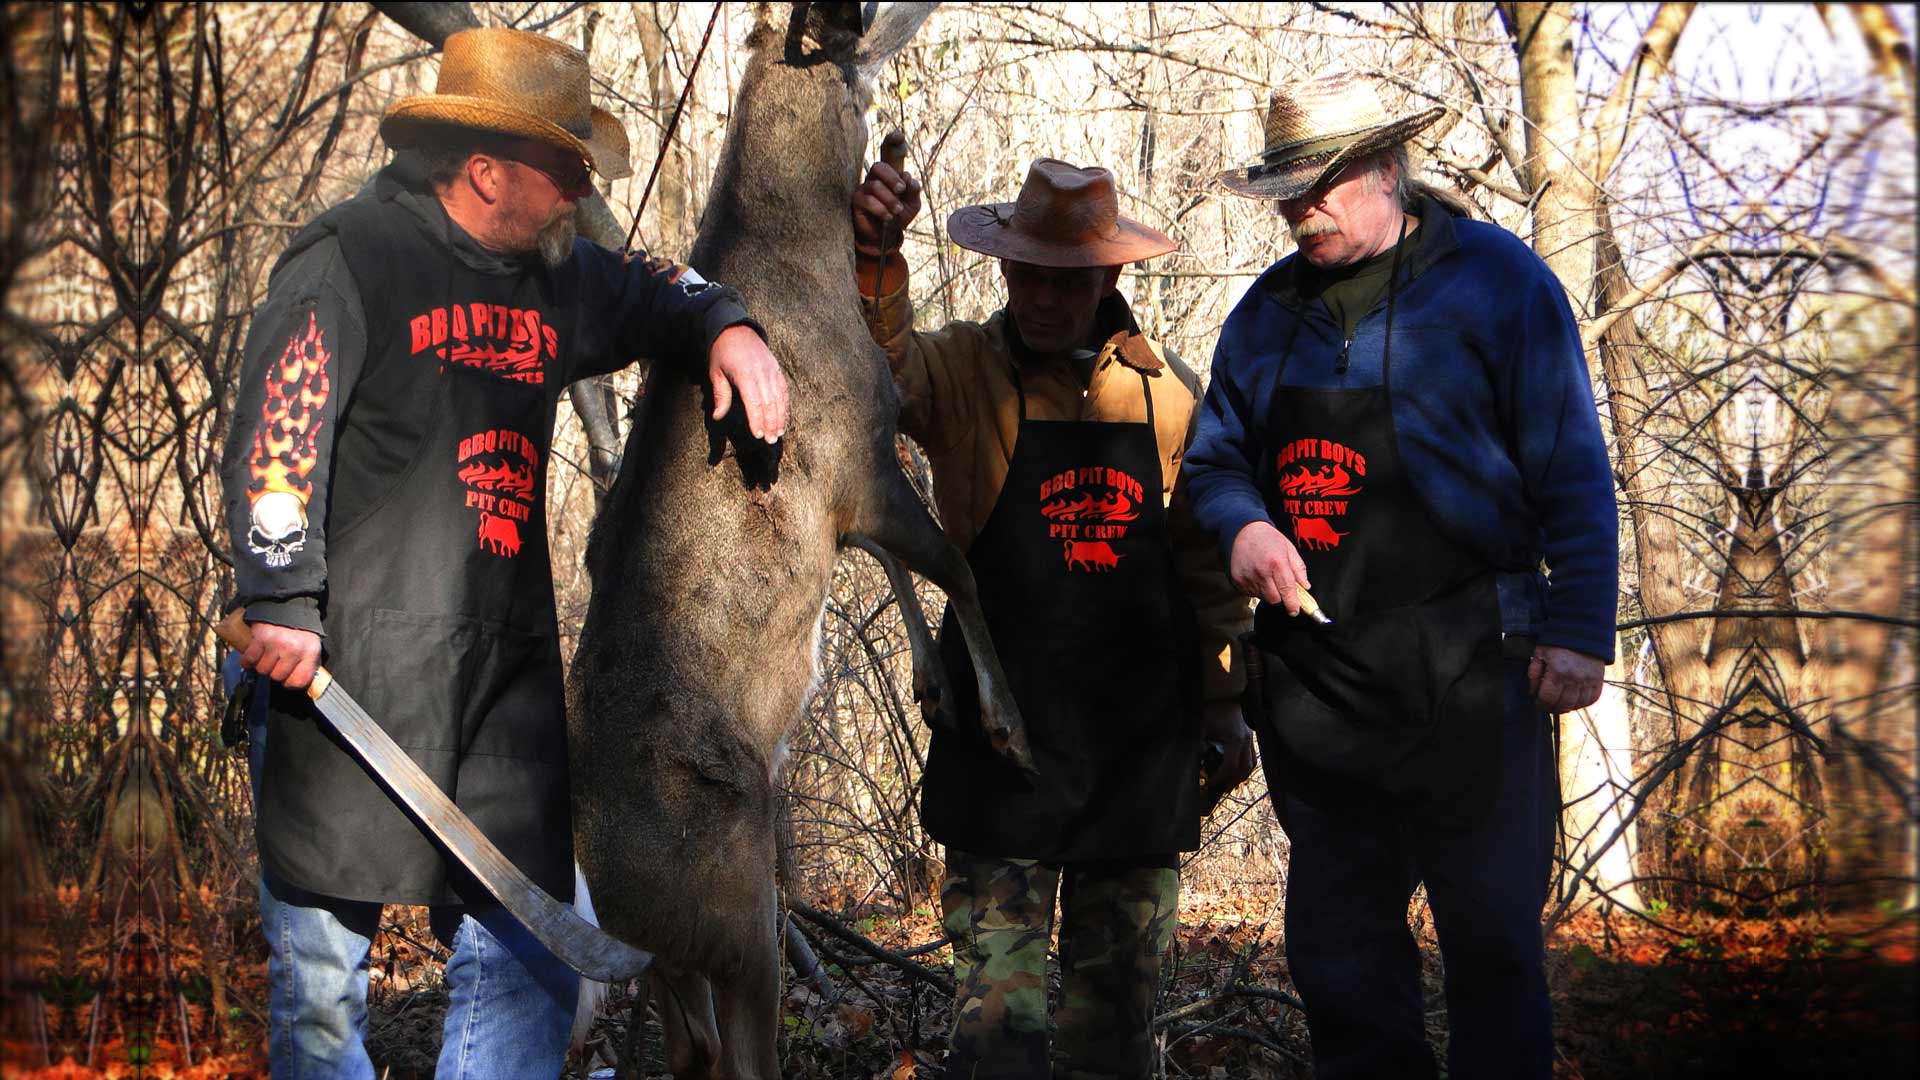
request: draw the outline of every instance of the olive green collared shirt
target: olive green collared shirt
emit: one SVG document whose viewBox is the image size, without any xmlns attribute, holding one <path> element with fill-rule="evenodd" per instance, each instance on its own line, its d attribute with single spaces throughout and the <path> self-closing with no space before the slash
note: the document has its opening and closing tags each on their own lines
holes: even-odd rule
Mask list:
<svg viewBox="0 0 1920 1080">
<path fill-rule="evenodd" d="M 1386 291 L 1394 261 L 1395 245 L 1367 259 L 1349 265 L 1327 268 L 1310 267 L 1301 279 L 1301 292 L 1305 296 L 1318 298 L 1342 330 L 1343 340 L 1351 340 L 1359 320 L 1379 302 Z"/>
</svg>

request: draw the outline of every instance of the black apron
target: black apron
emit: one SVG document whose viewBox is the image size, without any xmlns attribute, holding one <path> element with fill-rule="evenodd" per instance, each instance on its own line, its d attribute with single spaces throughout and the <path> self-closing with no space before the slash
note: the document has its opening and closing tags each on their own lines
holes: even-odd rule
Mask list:
<svg viewBox="0 0 1920 1080">
<path fill-rule="evenodd" d="M 1500 757 L 1504 672 L 1501 611 L 1493 566 L 1437 528 L 1410 479 L 1397 446 L 1390 399 L 1393 286 L 1389 285 L 1381 386 L 1351 389 L 1291 387 L 1277 386 L 1267 418 L 1268 444 L 1281 447 L 1263 471 L 1268 513 L 1288 534 L 1305 562 L 1314 596 L 1333 622 L 1326 627 L 1264 602 L 1256 613 L 1255 638 L 1266 657 L 1262 715 L 1269 772 L 1302 800 L 1321 809 L 1416 814 L 1426 824 L 1470 828 L 1490 809 Z"/>
<path fill-rule="evenodd" d="M 973 854 L 1054 862 L 1164 855 L 1198 847 L 1200 730 L 1196 619 L 1176 579 L 1161 490 L 1162 472 L 1148 375 L 1140 373 L 1147 411 L 1145 424 L 1029 420 L 1016 364 L 1013 370 L 1020 419 L 1013 458 L 995 506 L 967 553 L 993 640 L 1024 720 L 1039 775 L 1030 777 L 994 752 L 981 732 L 974 674 L 955 615 L 949 609 L 939 644 L 957 726 L 933 730 L 924 778 L 923 823 L 936 841 Z"/>
<path fill-rule="evenodd" d="M 403 209 L 381 200 L 338 222 L 340 244 L 365 298 L 369 359 L 336 442 L 327 551 L 326 662 L 342 685 L 505 854 L 552 895 L 571 896 L 572 875 L 563 686 L 545 516 L 547 466 L 557 398 L 571 364 L 572 312 L 541 275 L 500 276 L 469 269 Z M 487 902 L 487 894 L 437 848 L 343 748 L 302 696 L 277 687 L 256 828 L 263 860 L 281 879 L 326 896 L 405 903 Z"/>
</svg>

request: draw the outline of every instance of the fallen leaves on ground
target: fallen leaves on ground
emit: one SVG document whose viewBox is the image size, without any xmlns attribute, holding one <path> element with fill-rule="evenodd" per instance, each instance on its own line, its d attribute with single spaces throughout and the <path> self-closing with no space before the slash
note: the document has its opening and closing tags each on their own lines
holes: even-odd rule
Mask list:
<svg viewBox="0 0 1920 1080">
<path fill-rule="evenodd" d="M 1560 1060 L 1557 1076 L 1576 1077 L 1907 1075 L 1920 1042 L 1920 931 L 1911 915 L 1753 919 L 1664 912 L 1653 922 L 1618 909 L 1581 912 L 1562 923 L 1547 940 Z M 1159 1031 L 1168 1076 L 1270 1080 L 1310 1076 L 1305 1016 L 1270 992 L 1290 992 L 1276 889 L 1202 892 L 1188 888 L 1160 990 L 1159 1015 L 1180 1017 Z M 793 979 L 783 1003 L 782 1070 L 794 1080 L 924 1080 L 941 1075 L 950 1003 L 887 964 L 873 962 L 823 935 L 809 934 L 832 981 L 827 994 Z M 425 909 L 394 907 L 373 947 L 369 1048 L 390 1080 L 424 1080 L 431 1075 L 447 999 L 440 971 L 447 952 L 431 936 Z M 0 1080 L 230 1080 L 267 1075 L 260 1019 L 236 1007 L 217 1046 L 197 1044 L 188 1063 L 171 1029 L 131 1041 L 110 1021 L 88 1067 L 75 1055 L 47 1067 L 39 1045 L 0 1044 Z M 899 910 L 841 895 L 815 902 L 875 943 L 898 953 L 938 941 L 945 934 L 931 902 Z M 581 1078 L 625 1052 L 633 985 L 615 988 L 594 1027 L 587 1054 L 564 1075 Z M 1442 1055 L 1447 1037 L 1441 970 L 1429 911 L 1417 897 L 1409 919 L 1420 945 L 1429 1037 Z M 248 1002 L 265 1002 L 264 958 L 257 966 L 238 965 L 229 993 Z M 658 1024 L 649 1021 L 643 1042 L 650 1077 L 664 1076 Z M 951 949 L 943 944 L 914 957 L 933 971 L 950 972 Z M 196 1033 L 208 1019 L 182 987 Z M 72 1015 L 84 1024 L 91 1006 L 81 1003 Z"/>
<path fill-rule="evenodd" d="M 1920 1041 L 1920 973 L 1914 969 L 1916 926 L 1912 917 L 1893 921 L 1874 917 L 1759 919 L 1663 913 L 1658 926 L 1617 909 L 1570 919 L 1548 939 L 1550 983 L 1554 991 L 1558 1039 L 1566 1076 L 1871 1076 L 1912 1074 Z"/>
</svg>

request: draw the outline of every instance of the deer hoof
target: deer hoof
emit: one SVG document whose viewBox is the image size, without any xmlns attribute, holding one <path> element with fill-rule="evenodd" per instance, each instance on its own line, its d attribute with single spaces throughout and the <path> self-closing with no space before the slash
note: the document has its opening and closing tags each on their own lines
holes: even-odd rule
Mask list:
<svg viewBox="0 0 1920 1080">
<path fill-rule="evenodd" d="M 916 698 L 919 702 L 923 721 L 929 729 L 945 729 L 950 731 L 956 726 L 951 709 L 946 706 L 937 690 L 927 696 L 916 692 Z"/>
<path fill-rule="evenodd" d="M 922 704 L 923 710 L 928 707 L 938 707 L 943 699 L 943 684 L 938 676 L 930 674 L 924 677 L 916 675 L 912 690 L 913 700 Z"/>
<path fill-rule="evenodd" d="M 1012 726 L 1001 724 L 989 729 L 990 740 L 996 751 L 1030 775 L 1037 775 L 1038 771 L 1023 726 Z"/>
</svg>

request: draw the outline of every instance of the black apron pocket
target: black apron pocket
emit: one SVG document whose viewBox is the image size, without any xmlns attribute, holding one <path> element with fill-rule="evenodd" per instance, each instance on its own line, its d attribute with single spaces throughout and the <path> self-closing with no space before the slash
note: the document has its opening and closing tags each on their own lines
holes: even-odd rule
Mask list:
<svg viewBox="0 0 1920 1080">
<path fill-rule="evenodd" d="M 479 659 L 477 621 L 467 616 L 422 614 L 378 607 L 373 611 L 368 646 L 367 712 L 404 748 L 457 754 L 462 751 L 462 713 Z"/>
<path fill-rule="evenodd" d="M 1418 813 L 1429 824 L 1472 824 L 1486 813 L 1499 763 L 1503 671 L 1497 602 L 1488 578 L 1482 577 L 1423 603 L 1352 618 L 1330 628 L 1293 628 L 1261 645 L 1267 686 L 1263 716 L 1274 747 L 1274 770 L 1286 788 L 1308 803 L 1327 810 L 1381 810 Z"/>
<path fill-rule="evenodd" d="M 479 659 L 468 688 L 461 724 L 461 755 L 482 755 L 565 767 L 567 760 L 563 678 L 557 641 L 546 635 L 489 623 L 481 628 Z"/>
</svg>

